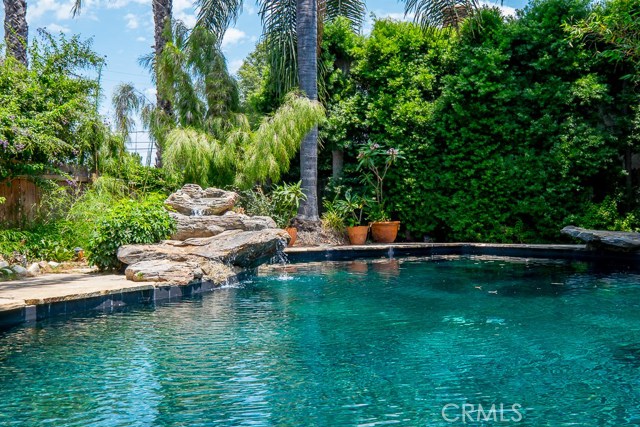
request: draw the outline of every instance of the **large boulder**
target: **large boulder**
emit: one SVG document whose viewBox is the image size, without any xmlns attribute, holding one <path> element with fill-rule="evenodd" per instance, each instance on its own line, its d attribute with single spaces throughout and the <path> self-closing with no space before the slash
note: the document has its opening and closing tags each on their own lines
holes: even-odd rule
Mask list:
<svg viewBox="0 0 640 427">
<path fill-rule="evenodd" d="M 201 280 L 203 275 L 202 270 L 196 262 L 178 262 L 165 259 L 157 259 L 141 261 L 128 266 L 125 271 L 125 275 L 127 279 L 135 282 L 161 282 L 184 285 Z"/>
<path fill-rule="evenodd" d="M 234 192 L 230 192 L 215 188 L 208 188 L 203 190 L 199 185 L 193 184 L 186 184 L 179 190 L 171 195 L 166 199 L 165 204 L 182 214 L 192 216 L 217 215 L 221 214 L 232 209 L 239 198 L 238 194 Z"/>
<path fill-rule="evenodd" d="M 585 242 L 587 246 L 593 249 L 607 250 L 621 252 L 628 252 L 640 250 L 640 233 L 630 232 L 611 231 L 599 230 L 593 230 L 572 226 L 566 226 L 560 232 Z"/>
<path fill-rule="evenodd" d="M 202 281 L 210 281 L 217 284 L 224 283 L 238 274 L 239 270 L 238 268 L 226 265 L 216 262 L 209 262 L 204 260 L 187 262 L 176 262 L 168 260 L 151 260 L 149 261 L 142 261 L 131 265 L 126 268 L 125 273 L 127 279 L 136 282 L 156 282 L 177 285 L 186 285 L 196 283 Z"/>
<path fill-rule="evenodd" d="M 165 260 L 177 263 L 185 263 L 185 268 L 189 267 L 188 262 L 213 261 L 245 268 L 252 268 L 275 256 L 277 252 L 285 246 L 288 240 L 288 234 L 284 230 L 274 229 L 266 229 L 255 231 L 229 230 L 213 237 L 188 239 L 182 242 L 174 240 L 164 241 L 158 244 L 142 245 L 126 245 L 120 248 L 117 255 L 119 260 L 126 265 L 131 265 L 145 261 Z"/>
<path fill-rule="evenodd" d="M 226 230 L 235 230 L 254 231 L 272 228 L 277 228 L 275 221 L 269 217 L 258 216 L 252 217 L 231 211 L 229 211 L 220 216 L 189 216 L 179 213 L 173 211 L 170 215 L 177 223 L 177 230 L 171 237 L 172 240 L 185 240 L 191 238 L 211 237 L 220 234 Z"/>
</svg>

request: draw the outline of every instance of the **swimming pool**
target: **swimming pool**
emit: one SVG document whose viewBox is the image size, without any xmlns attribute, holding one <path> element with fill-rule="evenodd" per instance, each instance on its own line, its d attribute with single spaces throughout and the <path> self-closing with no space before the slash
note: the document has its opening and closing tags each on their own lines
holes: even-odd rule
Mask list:
<svg viewBox="0 0 640 427">
<path fill-rule="evenodd" d="M 533 426 L 616 426 L 640 424 L 640 275 L 630 272 L 601 270 L 584 263 L 497 258 L 445 257 L 438 258 L 292 265 L 283 271 L 267 271 L 250 281 L 200 297 L 120 312 L 46 321 L 0 333 L 0 426 L 373 426 L 390 424 L 412 426 L 504 425 Z"/>
</svg>

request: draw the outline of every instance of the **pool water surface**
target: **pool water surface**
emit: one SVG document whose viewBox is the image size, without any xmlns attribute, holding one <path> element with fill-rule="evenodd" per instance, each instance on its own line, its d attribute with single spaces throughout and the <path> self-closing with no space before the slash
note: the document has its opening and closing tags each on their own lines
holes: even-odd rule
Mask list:
<svg viewBox="0 0 640 427">
<path fill-rule="evenodd" d="M 285 270 L 267 271 L 247 282 L 200 297 L 120 312 L 51 320 L 0 332 L 0 426 L 459 426 L 613 426 L 640 425 L 640 275 L 631 271 L 605 270 L 581 263 L 494 258 L 455 257 L 432 259 L 290 265 Z"/>
</svg>

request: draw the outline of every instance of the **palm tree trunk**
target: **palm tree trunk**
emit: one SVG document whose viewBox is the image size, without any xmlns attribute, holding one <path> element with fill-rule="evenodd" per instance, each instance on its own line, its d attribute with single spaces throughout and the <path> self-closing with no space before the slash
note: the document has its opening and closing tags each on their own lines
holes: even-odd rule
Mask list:
<svg viewBox="0 0 640 427">
<path fill-rule="evenodd" d="M 5 40 L 8 54 L 14 57 L 20 62 L 26 66 L 28 65 L 27 51 L 28 35 L 28 26 L 26 18 L 27 10 L 26 0 L 4 0 L 5 16 L 4 24 L 5 36 Z"/>
<path fill-rule="evenodd" d="M 164 31 L 171 22 L 172 16 L 172 0 L 153 0 L 152 5 L 154 21 L 154 27 L 155 55 L 156 59 L 160 57 L 167 42 Z M 157 107 L 163 112 L 166 117 L 172 117 L 173 113 L 171 103 L 166 98 L 159 87 L 156 94 L 157 103 Z M 161 143 L 156 142 L 156 167 L 162 167 L 162 147 Z M 157 74 L 158 72 L 156 68 L 156 81 L 159 81 Z"/>
<path fill-rule="evenodd" d="M 297 24 L 297 51 L 300 88 L 311 100 L 317 100 L 318 96 L 317 83 L 317 0 L 297 0 L 296 16 Z M 301 220 L 310 221 L 318 221 L 317 170 L 317 152 L 318 130 L 316 126 L 303 140 L 300 151 L 300 158 L 302 189 L 308 198 L 301 203 L 298 216 Z"/>
</svg>

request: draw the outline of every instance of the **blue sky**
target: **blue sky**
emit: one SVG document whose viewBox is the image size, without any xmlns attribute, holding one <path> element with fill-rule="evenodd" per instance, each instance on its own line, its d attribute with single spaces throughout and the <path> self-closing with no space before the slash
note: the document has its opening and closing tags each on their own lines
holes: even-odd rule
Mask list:
<svg viewBox="0 0 640 427">
<path fill-rule="evenodd" d="M 93 37 L 95 50 L 100 54 L 106 56 L 107 65 L 103 71 L 102 82 L 104 95 L 101 106 L 101 112 L 106 115 L 110 115 L 111 109 L 110 100 L 114 87 L 120 82 L 131 82 L 140 90 L 146 93 L 150 99 L 154 99 L 154 89 L 147 71 L 138 64 L 139 57 L 150 52 L 153 41 L 153 24 L 151 8 L 151 0 L 85 0 L 85 5 L 80 16 L 75 18 L 71 16 L 72 0 L 28 0 L 28 18 L 31 36 L 36 33 L 35 29 L 44 27 L 53 33 L 62 32 L 69 34 L 78 33 L 86 38 Z M 243 13 L 234 27 L 228 30 L 223 41 L 223 50 L 227 58 L 229 68 L 233 73 L 238 69 L 261 35 L 261 26 L 257 8 L 252 1 L 246 1 Z M 403 5 L 395 0 L 367 0 L 368 13 L 380 17 L 404 18 Z M 195 1 L 189 0 L 173 0 L 174 17 L 182 20 L 189 25 L 194 25 L 196 12 L 192 6 Z M 502 6 L 507 13 L 513 13 L 515 8 L 525 7 L 526 0 L 505 0 Z M 370 17 L 363 31 L 370 31 L 372 21 Z"/>
</svg>

